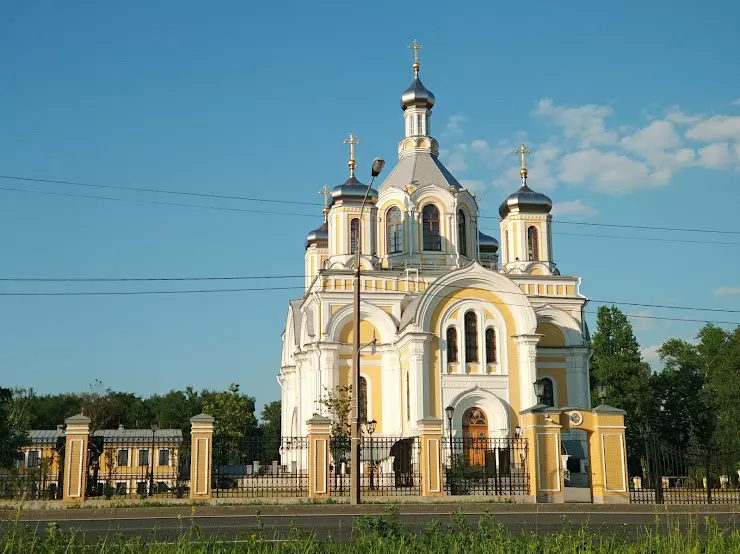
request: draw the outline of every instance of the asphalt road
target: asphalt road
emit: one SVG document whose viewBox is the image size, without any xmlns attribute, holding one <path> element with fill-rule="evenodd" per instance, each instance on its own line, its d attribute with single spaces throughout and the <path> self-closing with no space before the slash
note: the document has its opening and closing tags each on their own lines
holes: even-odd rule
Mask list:
<svg viewBox="0 0 740 554">
<path fill-rule="evenodd" d="M 192 514 L 182 509 L 179 514 L 158 514 L 155 508 L 136 515 L 131 509 L 120 510 L 115 515 L 97 513 L 93 510 L 75 510 L 75 515 L 66 511 L 34 518 L 32 513 L 26 513 L 20 524 L 43 533 L 51 521 L 66 530 L 74 529 L 85 534 L 90 540 L 105 536 L 153 536 L 160 540 L 173 540 L 189 532 L 195 524 L 204 534 L 232 539 L 245 538 L 259 532 L 264 538 L 279 540 L 289 538 L 296 529 L 303 533 L 313 533 L 320 539 L 350 540 L 357 532 L 357 519 L 366 515 L 349 506 L 338 510 L 311 509 L 307 506 L 293 514 L 288 510 L 270 514 L 240 513 L 238 509 L 211 510 L 209 514 Z M 638 510 L 628 509 L 558 509 L 554 506 L 546 511 L 499 508 L 491 511 L 494 522 L 503 524 L 512 534 L 525 531 L 543 534 L 560 532 L 567 524 L 577 529 L 584 525 L 594 531 L 612 533 L 625 533 L 636 536 L 649 532 L 671 533 L 688 530 L 693 524 L 701 532 L 706 528 L 706 515 L 711 515 L 721 528 L 732 529 L 740 527 L 739 515 L 732 510 L 733 505 L 707 513 L 679 509 L 666 513 L 651 509 Z M 422 533 L 430 521 L 435 519 L 446 525 L 453 525 L 452 508 L 442 509 L 420 505 L 406 508 L 396 516 L 405 528 L 413 532 Z M 462 506 L 466 520 L 475 525 L 483 513 L 482 509 Z M 377 507 L 374 512 L 390 519 L 387 508 Z M 6 529 L 15 523 L 10 519 L 5 519 L 0 524 L 0 529 Z"/>
</svg>

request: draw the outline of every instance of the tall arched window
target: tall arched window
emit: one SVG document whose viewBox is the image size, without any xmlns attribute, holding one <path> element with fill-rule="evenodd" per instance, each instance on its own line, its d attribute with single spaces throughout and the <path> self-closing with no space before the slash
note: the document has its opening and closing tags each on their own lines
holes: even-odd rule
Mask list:
<svg viewBox="0 0 740 554">
<path fill-rule="evenodd" d="M 489 364 L 496 363 L 497 359 L 496 345 L 495 336 L 495 331 L 491 328 L 487 328 L 485 335 L 486 361 Z"/>
<path fill-rule="evenodd" d="M 387 211 L 386 223 L 388 250 L 390 254 L 403 252 L 403 225 L 400 208 L 393 207 Z"/>
<path fill-rule="evenodd" d="M 447 339 L 447 363 L 456 363 L 458 360 L 458 353 L 457 330 L 453 327 L 449 327 L 447 330 L 446 341 Z"/>
<path fill-rule="evenodd" d="M 423 227 L 423 249 L 429 251 L 441 251 L 440 218 L 439 210 L 432 204 L 427 204 L 423 209 L 422 215 Z"/>
<path fill-rule="evenodd" d="M 550 378 L 543 378 L 544 387 L 543 394 L 541 399 L 541 403 L 547 406 L 554 407 L 554 392 L 553 383 Z"/>
<path fill-rule="evenodd" d="M 466 224 L 466 220 L 464 212 L 460 209 L 458 212 L 458 250 L 461 255 L 467 256 L 467 247 Z"/>
<path fill-rule="evenodd" d="M 360 237 L 360 221 L 357 217 L 351 220 L 350 227 L 350 253 L 354 254 L 359 245 Z"/>
<path fill-rule="evenodd" d="M 464 318 L 465 334 L 465 347 L 466 363 L 479 362 L 478 354 L 477 333 L 477 319 L 475 313 L 471 311 L 466 313 Z"/>
<path fill-rule="evenodd" d="M 528 239 L 528 259 L 531 261 L 535 261 L 539 260 L 539 250 L 538 231 L 535 226 L 530 226 L 527 233 Z"/>
<path fill-rule="evenodd" d="M 368 408 L 367 385 L 367 381 L 365 377 L 361 376 L 359 381 L 360 385 L 359 390 L 359 418 L 360 422 L 364 422 L 368 421 L 368 413 L 367 406 Z"/>
</svg>

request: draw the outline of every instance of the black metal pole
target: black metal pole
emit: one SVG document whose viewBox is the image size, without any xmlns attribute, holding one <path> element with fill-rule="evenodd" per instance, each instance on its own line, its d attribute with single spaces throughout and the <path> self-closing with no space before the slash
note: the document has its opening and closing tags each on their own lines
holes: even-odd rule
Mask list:
<svg viewBox="0 0 740 554">
<path fill-rule="evenodd" d="M 149 491 L 149 497 L 153 496 L 154 480 L 154 474 L 153 476 L 154 468 L 154 456 L 155 434 L 156 430 L 152 429 L 152 445 L 150 455 L 150 468 Z"/>
</svg>

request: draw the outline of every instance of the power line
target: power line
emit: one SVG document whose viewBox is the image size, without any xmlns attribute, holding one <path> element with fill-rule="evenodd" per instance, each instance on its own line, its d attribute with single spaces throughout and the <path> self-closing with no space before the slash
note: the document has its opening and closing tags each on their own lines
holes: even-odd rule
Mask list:
<svg viewBox="0 0 740 554">
<path fill-rule="evenodd" d="M 236 280 L 286 279 L 295 278 L 304 278 L 304 275 L 274 275 L 270 276 L 217 276 L 195 277 L 152 277 L 122 278 L 42 278 L 32 277 L 10 278 L 0 278 L 0 282 L 129 282 L 176 281 L 213 281 Z"/>
<path fill-rule="evenodd" d="M 321 202 L 309 202 L 293 200 L 275 199 L 206 193 L 190 192 L 165 189 L 138 187 L 59 180 L 7 175 L 0 175 L 0 179 L 49 184 L 60 184 L 65 185 L 150 193 L 163 194 L 246 201 L 313 206 L 323 206 Z M 712 229 L 689 228 L 602 223 L 564 220 L 556 219 L 552 224 L 561 224 L 621 228 L 678 232 L 687 232 L 740 235 L 740 231 L 735 231 Z M 502 218 L 494 216 L 480 216 L 481 219 L 494 219 L 501 222 Z M 23 190 L 21 189 L 4 189 L 8 190 Z"/>
</svg>

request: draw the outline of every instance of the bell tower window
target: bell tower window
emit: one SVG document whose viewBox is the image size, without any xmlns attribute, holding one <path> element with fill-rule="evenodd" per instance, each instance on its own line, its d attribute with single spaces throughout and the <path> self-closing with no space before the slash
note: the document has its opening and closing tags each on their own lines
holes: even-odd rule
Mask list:
<svg viewBox="0 0 740 554">
<path fill-rule="evenodd" d="M 432 204 L 427 204 L 423 209 L 422 215 L 423 231 L 423 249 L 426 251 L 441 251 L 440 220 L 440 215 L 438 209 Z"/>
<path fill-rule="evenodd" d="M 458 212 L 458 250 L 461 255 L 467 256 L 467 247 L 466 224 L 466 220 L 464 212 L 460 209 Z"/>
<path fill-rule="evenodd" d="M 475 362 L 479 362 L 478 353 L 478 342 L 477 319 L 474 312 L 470 311 L 465 314 L 464 322 L 465 330 L 465 354 L 467 363 Z"/>
<path fill-rule="evenodd" d="M 352 218 L 350 225 L 350 253 L 354 254 L 359 246 L 360 234 L 360 220 L 357 218 Z"/>
<path fill-rule="evenodd" d="M 386 224 L 388 251 L 391 254 L 399 253 L 403 252 L 403 225 L 400 208 L 394 207 L 387 211 Z"/>
<path fill-rule="evenodd" d="M 531 261 L 539 261 L 539 248 L 538 231 L 535 226 L 530 226 L 527 231 L 528 251 L 528 259 Z"/>
</svg>

